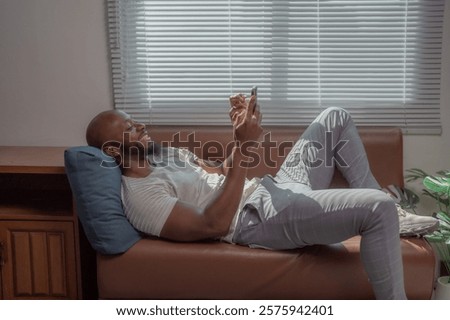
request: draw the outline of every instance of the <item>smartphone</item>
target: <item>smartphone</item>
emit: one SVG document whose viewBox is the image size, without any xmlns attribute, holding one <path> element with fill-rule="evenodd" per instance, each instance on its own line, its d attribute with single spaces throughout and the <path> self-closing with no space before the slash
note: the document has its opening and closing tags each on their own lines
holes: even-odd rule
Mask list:
<svg viewBox="0 0 450 320">
<path fill-rule="evenodd" d="M 257 86 L 253 86 L 251 90 L 251 96 L 255 96 L 255 105 L 254 110 L 260 109 L 259 108 L 257 96 Z"/>
<path fill-rule="evenodd" d="M 257 100 L 257 86 L 253 86 L 251 90 L 251 96 L 255 96 Z"/>
</svg>

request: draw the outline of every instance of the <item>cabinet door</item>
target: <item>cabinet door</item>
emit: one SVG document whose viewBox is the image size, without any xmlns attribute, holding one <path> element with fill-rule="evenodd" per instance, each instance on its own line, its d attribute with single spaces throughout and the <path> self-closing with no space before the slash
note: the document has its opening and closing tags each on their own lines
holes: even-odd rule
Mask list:
<svg viewBox="0 0 450 320">
<path fill-rule="evenodd" d="M 3 256 L 4 263 L 1 272 L 3 299 L 74 299 L 78 298 L 77 289 L 77 274 L 73 222 L 37 221 L 0 221 L 0 241 L 4 243 Z"/>
<path fill-rule="evenodd" d="M 0 237 L 0 299 L 3 299 L 3 287 L 2 276 L 3 258 L 3 243 Z"/>
</svg>

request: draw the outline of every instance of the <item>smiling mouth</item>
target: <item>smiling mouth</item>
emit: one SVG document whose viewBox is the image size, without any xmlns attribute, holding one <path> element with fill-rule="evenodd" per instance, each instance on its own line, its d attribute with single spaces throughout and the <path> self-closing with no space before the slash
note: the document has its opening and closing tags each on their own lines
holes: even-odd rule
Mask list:
<svg viewBox="0 0 450 320">
<path fill-rule="evenodd" d="M 151 140 L 150 136 L 149 136 L 147 131 L 144 131 L 139 138 L 140 141 L 144 141 L 146 142 L 151 141 Z"/>
</svg>

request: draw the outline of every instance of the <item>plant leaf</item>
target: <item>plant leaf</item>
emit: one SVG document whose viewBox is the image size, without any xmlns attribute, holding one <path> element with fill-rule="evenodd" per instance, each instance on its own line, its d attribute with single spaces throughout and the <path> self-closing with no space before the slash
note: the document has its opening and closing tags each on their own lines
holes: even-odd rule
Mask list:
<svg viewBox="0 0 450 320">
<path fill-rule="evenodd" d="M 433 193 L 425 189 L 422 190 L 424 195 L 428 196 L 438 201 L 439 201 L 439 196 L 435 193 Z"/>
<path fill-rule="evenodd" d="M 448 236 L 449 238 L 450 236 L 450 224 L 443 220 L 439 220 L 439 228 L 440 228 L 442 233 L 445 234 L 449 233 Z"/>
<path fill-rule="evenodd" d="M 441 211 L 442 212 L 438 212 L 436 215 L 437 218 L 444 221 L 449 224 L 450 224 L 450 218 L 446 213 Z"/>
<path fill-rule="evenodd" d="M 382 190 L 389 194 L 390 194 L 394 201 L 398 204 L 404 209 L 412 209 L 416 208 L 417 204 L 418 203 L 420 199 L 418 195 L 413 192 L 412 190 L 405 188 L 402 189 L 401 187 L 394 185 L 390 185 L 385 188 Z"/>
<path fill-rule="evenodd" d="M 437 174 L 442 176 L 450 178 L 450 170 L 441 170 L 437 172 Z"/>
<path fill-rule="evenodd" d="M 434 192 L 443 193 L 448 194 L 450 190 L 450 179 L 439 177 L 428 176 L 424 178 L 423 183 L 426 188 Z"/>
<path fill-rule="evenodd" d="M 429 176 L 429 174 L 422 170 L 417 168 L 411 168 L 413 169 L 408 169 L 406 170 L 407 174 L 406 173 L 405 178 L 406 182 L 410 182 L 417 181 L 415 180 L 426 178 L 424 177 Z"/>
</svg>

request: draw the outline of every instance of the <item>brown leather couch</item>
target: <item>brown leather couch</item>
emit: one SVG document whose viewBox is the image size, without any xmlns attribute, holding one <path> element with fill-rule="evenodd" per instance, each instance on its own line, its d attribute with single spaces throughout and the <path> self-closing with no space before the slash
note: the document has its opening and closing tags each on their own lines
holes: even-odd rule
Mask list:
<svg viewBox="0 0 450 320">
<path fill-rule="evenodd" d="M 97 254 L 97 270 L 99 298 L 104 299 L 336 299 L 373 299 L 374 295 L 359 257 L 359 236 L 339 244 L 324 246 L 313 246 L 297 250 L 281 251 L 270 251 L 217 242 L 177 243 L 149 238 L 140 240 L 124 254 L 112 256 Z M 398 128 L 366 127 L 359 129 L 374 174 L 382 186 L 392 184 L 403 185 L 403 157 L 401 132 Z M 435 259 L 432 249 L 423 238 L 401 238 L 407 296 L 411 299 L 429 299 L 432 295 L 435 273 Z M 201 157 L 219 159 L 225 157 L 220 149 L 232 140 L 230 128 L 205 127 L 199 128 L 185 127 L 181 128 L 159 127 L 151 129 L 153 138 L 175 146 L 188 147 Z M 256 167 L 249 170 L 250 177 L 276 172 L 286 154 L 303 129 L 291 127 L 272 127 L 265 130 L 265 144 L 258 150 L 262 160 Z M 344 179 L 337 173 L 332 186 L 345 187 Z M 271 141 L 277 141 L 276 146 L 269 143 L 268 131 Z M 202 145 L 195 145 L 200 140 Z"/>
</svg>

